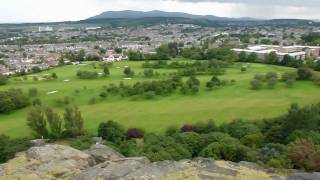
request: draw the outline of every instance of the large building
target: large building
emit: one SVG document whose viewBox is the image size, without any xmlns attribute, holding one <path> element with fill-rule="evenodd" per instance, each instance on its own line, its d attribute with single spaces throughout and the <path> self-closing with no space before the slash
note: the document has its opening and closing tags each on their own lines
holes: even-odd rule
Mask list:
<svg viewBox="0 0 320 180">
<path fill-rule="evenodd" d="M 315 58 L 313 59 L 318 59 L 320 56 L 320 46 L 288 46 L 268 45 L 254 45 L 256 46 L 251 46 L 245 49 L 231 49 L 237 53 L 244 52 L 248 54 L 252 53 L 256 53 L 258 57 L 258 58 L 263 59 L 267 53 L 268 54 L 274 52 L 278 55 L 280 62 L 286 54 L 298 60 L 303 60 L 308 57 Z"/>
</svg>

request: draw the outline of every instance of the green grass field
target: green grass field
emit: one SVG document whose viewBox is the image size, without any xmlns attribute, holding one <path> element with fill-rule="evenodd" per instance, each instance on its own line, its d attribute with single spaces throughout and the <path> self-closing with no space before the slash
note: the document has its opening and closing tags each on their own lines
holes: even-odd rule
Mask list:
<svg viewBox="0 0 320 180">
<path fill-rule="evenodd" d="M 285 113 L 292 102 L 302 105 L 320 102 L 320 88 L 315 85 L 311 82 L 296 82 L 293 88 L 286 88 L 283 83 L 278 83 L 274 89 L 250 90 L 250 82 L 254 75 L 258 73 L 265 73 L 271 71 L 282 73 L 288 71 L 294 71 L 294 69 L 276 66 L 259 64 L 250 64 L 247 72 L 240 72 L 241 63 L 227 69 L 227 73 L 221 77 L 221 79 L 232 80 L 236 80 L 235 85 L 228 85 L 213 91 L 206 91 L 205 84 L 212 76 L 197 76 L 201 81 L 201 89 L 199 95 L 182 95 L 179 93 L 164 97 L 158 97 L 153 100 L 138 100 L 134 101 L 129 98 L 117 97 L 109 97 L 105 100 L 92 105 L 89 104 L 89 100 L 94 97 L 98 97 L 103 85 L 107 85 L 111 83 L 119 84 L 120 80 L 127 84 L 131 84 L 137 81 L 146 81 L 151 80 L 138 73 L 144 70 L 141 66 L 142 62 L 120 62 L 114 64 L 110 71 L 112 76 L 93 80 L 81 80 L 76 77 L 76 70 L 86 70 L 102 72 L 102 69 L 94 69 L 92 65 L 65 66 L 46 71 L 35 75 L 40 77 L 45 74 L 50 74 L 55 71 L 59 78 L 54 81 L 33 81 L 31 76 L 26 80 L 16 80 L 12 79 L 8 85 L 1 86 L 0 90 L 5 90 L 11 88 L 20 88 L 27 92 L 29 88 L 37 87 L 39 91 L 38 97 L 45 106 L 53 107 L 58 111 L 62 113 L 64 108 L 56 105 L 55 100 L 67 96 L 74 98 L 73 104 L 80 106 L 85 122 L 85 129 L 92 134 L 96 133 L 97 128 L 100 122 L 111 120 L 117 121 L 127 127 L 137 127 L 142 128 L 146 131 L 160 133 L 167 127 L 171 125 L 179 125 L 212 119 L 219 124 L 231 121 L 237 118 L 242 118 L 248 120 L 252 120 L 270 117 L 274 117 Z M 26 125 L 26 115 L 30 108 L 26 108 L 7 115 L 0 115 L 0 134 L 5 134 L 14 137 L 21 137 L 30 135 L 30 131 Z M 136 76 L 131 80 L 123 80 L 123 70 L 124 66 L 130 66 L 135 72 Z M 173 69 L 161 69 L 155 70 L 161 74 L 166 73 L 166 74 L 177 71 Z M 161 75 L 158 79 L 168 78 L 169 76 Z M 47 93 L 53 91 L 58 91 L 57 93 L 49 95 Z M 79 93 L 74 92 L 79 89 Z"/>
</svg>

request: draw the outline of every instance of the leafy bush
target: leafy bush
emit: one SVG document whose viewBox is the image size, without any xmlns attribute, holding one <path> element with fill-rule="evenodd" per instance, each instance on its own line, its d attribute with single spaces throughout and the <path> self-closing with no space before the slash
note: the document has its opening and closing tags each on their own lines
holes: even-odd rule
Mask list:
<svg viewBox="0 0 320 180">
<path fill-rule="evenodd" d="M 184 145 L 187 150 L 191 153 L 193 157 L 197 155 L 201 150 L 203 148 L 204 140 L 202 136 L 197 133 L 193 132 L 184 132 L 186 133 L 175 134 L 174 137 L 175 141 L 180 144 Z"/>
<path fill-rule="evenodd" d="M 298 80 L 311 80 L 311 79 L 313 75 L 311 69 L 310 69 L 306 67 L 300 67 L 302 68 L 298 68 L 297 72 Z"/>
<path fill-rule="evenodd" d="M 6 85 L 8 83 L 8 79 L 7 76 L 0 74 L 0 87 L 2 85 Z"/>
<path fill-rule="evenodd" d="M 144 137 L 144 133 L 143 130 L 136 128 L 130 128 L 132 129 L 128 129 L 127 133 L 125 134 L 127 134 L 127 138 L 130 139 L 140 139 Z"/>
<path fill-rule="evenodd" d="M 0 135 L 0 163 L 3 163 L 14 157 L 17 152 L 21 152 L 27 150 L 31 145 L 29 139 L 26 138 L 22 139 L 10 139 L 9 137 L 2 135 Z"/>
<path fill-rule="evenodd" d="M 311 140 L 307 139 L 299 139 L 294 142 L 290 144 L 289 152 L 289 156 L 292 161 L 293 161 L 295 165 L 308 171 L 320 171 L 320 146 L 316 144 Z"/>
<path fill-rule="evenodd" d="M 98 74 L 97 72 L 83 71 L 78 71 L 77 74 L 78 78 L 83 79 L 94 79 L 98 78 Z"/>
<path fill-rule="evenodd" d="M 211 157 L 218 160 L 220 159 L 238 162 L 238 161 L 245 160 L 247 157 L 248 148 L 241 144 L 237 139 L 229 137 L 221 139 L 217 141 L 212 143 L 207 146 L 201 151 L 199 155 L 202 157 Z"/>
<path fill-rule="evenodd" d="M 79 138 L 78 138 L 69 145 L 72 145 L 70 146 L 79 150 L 85 150 L 90 148 L 94 143 L 91 139 L 91 137 L 87 136 L 83 136 Z"/>
<path fill-rule="evenodd" d="M 28 106 L 30 104 L 29 100 L 23 93 L 20 89 L 10 89 L 7 91 L 0 91 L 0 114 L 3 113 L 9 113 L 14 110 L 21 109 Z"/>
<path fill-rule="evenodd" d="M 98 128 L 98 136 L 103 138 L 109 141 L 114 143 L 118 143 L 125 139 L 125 130 L 122 126 L 117 123 L 113 121 L 108 121 L 104 123 L 100 123 L 100 124 Z"/>
<path fill-rule="evenodd" d="M 193 125 L 191 125 L 185 124 L 187 125 L 183 125 L 181 128 L 181 131 L 184 132 L 192 132 L 196 129 L 195 128 Z"/>
</svg>

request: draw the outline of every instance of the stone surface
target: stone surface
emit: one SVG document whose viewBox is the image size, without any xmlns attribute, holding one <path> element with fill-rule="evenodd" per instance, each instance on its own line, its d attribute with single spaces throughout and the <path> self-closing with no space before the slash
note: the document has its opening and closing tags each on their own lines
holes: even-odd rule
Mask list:
<svg viewBox="0 0 320 180">
<path fill-rule="evenodd" d="M 39 179 L 44 180 L 64 179 L 87 180 L 98 180 L 102 179 L 115 180 L 121 179 L 126 180 L 151 180 L 155 179 L 164 180 L 172 180 L 189 179 L 196 180 L 200 179 L 229 180 L 284 180 L 285 178 L 275 173 L 270 172 L 253 163 L 244 162 L 236 163 L 224 161 L 215 161 L 212 159 L 202 158 L 198 158 L 191 160 L 150 162 L 146 157 L 140 157 L 126 158 L 109 147 L 102 145 L 94 145 L 88 150 L 83 152 L 66 146 L 58 145 L 48 144 L 43 146 L 32 147 L 26 152 L 17 154 L 15 158 L 4 164 L 0 165 L 0 180 L 9 180 L 13 179 L 26 180 L 35 180 Z M 301 178 L 291 180 L 299 180 L 303 177 L 317 178 L 318 174 L 307 174 L 300 173 L 292 176 L 291 178 Z M 102 162 L 97 164 L 96 162 Z"/>
<path fill-rule="evenodd" d="M 264 171 L 251 169 L 247 167 L 239 165 L 235 163 L 222 161 L 215 161 L 207 159 L 185 160 L 175 162 L 171 161 L 166 161 L 151 163 L 146 159 L 128 158 L 124 158 L 114 161 L 109 161 L 90 168 L 79 175 L 75 180 L 98 179 L 149 179 L 161 179 L 165 180 L 170 179 L 212 179 L 245 180 L 251 180 L 262 179 L 260 180 L 274 179 L 275 175 L 269 174 Z"/>
<path fill-rule="evenodd" d="M 27 152 L 23 153 L 17 154 L 15 158 L 6 163 L 1 166 L 3 170 L 2 176 L 0 176 L 0 179 L 41 179 L 70 178 L 74 177 L 82 171 L 86 169 L 95 164 L 94 159 L 90 155 L 70 147 L 59 145 L 46 145 L 44 146 L 34 147 L 30 148 Z"/>
<path fill-rule="evenodd" d="M 31 140 L 30 143 L 34 146 L 44 146 L 46 144 L 46 140 L 44 139 L 34 139 L 36 140 Z"/>
<path fill-rule="evenodd" d="M 288 178 L 288 180 L 320 180 L 320 173 L 295 173 L 291 175 Z"/>
<path fill-rule="evenodd" d="M 120 158 L 124 158 L 124 156 L 111 148 L 104 145 L 98 144 L 94 144 L 96 145 L 92 145 L 89 150 L 85 151 L 87 153 L 91 155 L 96 161 L 97 162 L 101 163 L 107 161 L 115 160 Z"/>
</svg>

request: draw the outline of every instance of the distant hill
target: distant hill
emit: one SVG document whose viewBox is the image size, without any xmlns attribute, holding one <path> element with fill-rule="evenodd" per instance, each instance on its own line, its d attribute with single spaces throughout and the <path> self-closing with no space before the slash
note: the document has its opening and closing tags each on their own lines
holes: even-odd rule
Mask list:
<svg viewBox="0 0 320 180">
<path fill-rule="evenodd" d="M 258 19 L 244 17 L 242 18 L 233 18 L 221 17 L 210 15 L 204 15 L 206 16 L 198 15 L 194 15 L 186 13 L 178 12 L 168 12 L 160 11 L 154 10 L 156 11 L 150 11 L 146 12 L 140 11 L 124 10 L 126 11 L 110 11 L 104 12 L 99 15 L 89 18 L 88 20 L 109 19 L 130 19 L 151 18 L 177 18 L 198 19 L 204 19 L 212 21 L 254 21 Z"/>
</svg>

